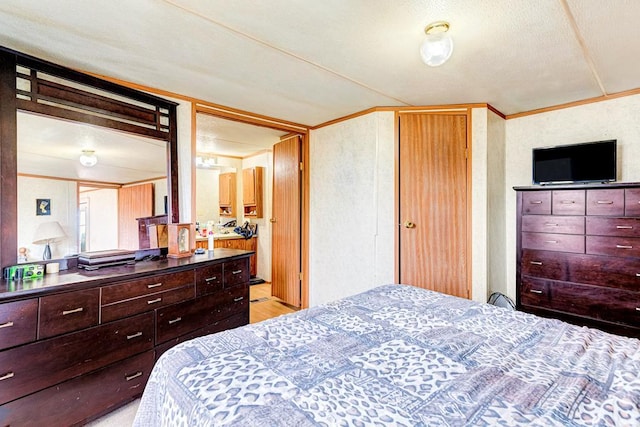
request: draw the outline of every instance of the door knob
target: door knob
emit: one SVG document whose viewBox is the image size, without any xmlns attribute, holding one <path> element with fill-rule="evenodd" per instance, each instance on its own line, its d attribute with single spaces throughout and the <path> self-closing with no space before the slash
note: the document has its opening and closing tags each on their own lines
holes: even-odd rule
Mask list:
<svg viewBox="0 0 640 427">
<path fill-rule="evenodd" d="M 275 223 L 276 221 L 276 219 L 275 218 L 271 218 L 270 221 L 271 223 Z"/>
<path fill-rule="evenodd" d="M 405 228 L 410 228 L 408 229 L 415 228 L 416 224 L 410 221 L 405 221 L 404 224 Z"/>
</svg>

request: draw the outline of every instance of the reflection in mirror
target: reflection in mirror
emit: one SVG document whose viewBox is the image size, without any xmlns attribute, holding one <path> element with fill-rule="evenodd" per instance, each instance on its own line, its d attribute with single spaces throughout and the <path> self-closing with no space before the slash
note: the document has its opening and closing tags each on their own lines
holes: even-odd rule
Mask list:
<svg viewBox="0 0 640 427">
<path fill-rule="evenodd" d="M 115 130 L 17 111 L 18 225 L 17 229 L 18 247 L 27 248 L 27 261 L 41 260 L 44 248 L 44 244 L 34 244 L 34 233 L 40 223 L 58 221 L 65 232 L 66 238 L 50 245 L 53 259 L 80 252 L 113 249 L 138 249 L 137 217 L 166 214 L 165 197 L 167 193 L 167 142 L 121 132 Z M 48 209 L 39 210 L 39 203 L 47 203 Z M 123 197 L 125 191 L 133 197 Z"/>
</svg>

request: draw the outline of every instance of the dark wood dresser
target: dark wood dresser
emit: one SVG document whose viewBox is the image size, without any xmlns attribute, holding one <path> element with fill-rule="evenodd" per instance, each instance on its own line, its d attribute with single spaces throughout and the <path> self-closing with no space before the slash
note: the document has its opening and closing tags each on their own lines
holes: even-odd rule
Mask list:
<svg viewBox="0 0 640 427">
<path fill-rule="evenodd" d="M 610 184 L 534 187 L 515 187 L 517 195 L 517 307 L 521 310 L 549 317 L 559 318 L 572 323 L 594 327 L 622 335 L 640 337 L 640 183 L 617 183 Z"/>
<path fill-rule="evenodd" d="M 0 426 L 67 426 L 93 419 L 140 396 L 155 362 L 162 353 L 181 341 L 247 324 L 249 320 L 249 251 L 217 248 L 214 255 L 195 255 L 189 258 L 141 261 L 132 266 L 109 267 L 93 271 L 74 270 L 30 281 L 4 282 L 0 286 Z"/>
</svg>

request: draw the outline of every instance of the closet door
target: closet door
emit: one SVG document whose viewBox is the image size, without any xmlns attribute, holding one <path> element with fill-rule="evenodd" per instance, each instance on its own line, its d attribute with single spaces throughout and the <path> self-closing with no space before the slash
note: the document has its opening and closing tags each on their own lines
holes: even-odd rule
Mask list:
<svg viewBox="0 0 640 427">
<path fill-rule="evenodd" d="M 467 185 L 467 113 L 400 113 L 399 125 L 399 282 L 470 299 L 469 269 Z"/>
<path fill-rule="evenodd" d="M 302 150 L 300 137 L 296 136 L 282 141 L 274 146 L 273 153 L 273 205 L 271 222 L 272 226 L 272 295 L 295 307 L 301 307 L 301 208 L 302 174 L 300 167 L 302 156 Z"/>
</svg>

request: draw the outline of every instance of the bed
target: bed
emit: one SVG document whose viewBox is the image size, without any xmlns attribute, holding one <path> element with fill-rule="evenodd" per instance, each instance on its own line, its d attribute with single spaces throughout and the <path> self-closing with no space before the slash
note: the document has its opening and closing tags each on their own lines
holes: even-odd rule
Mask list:
<svg viewBox="0 0 640 427">
<path fill-rule="evenodd" d="M 142 397 L 134 426 L 341 426 L 393 425 L 398 426 L 525 425 L 529 426 L 640 425 L 640 341 L 582 327 L 404 285 L 385 285 L 332 303 L 182 343 L 168 351 L 157 361 Z"/>
</svg>

